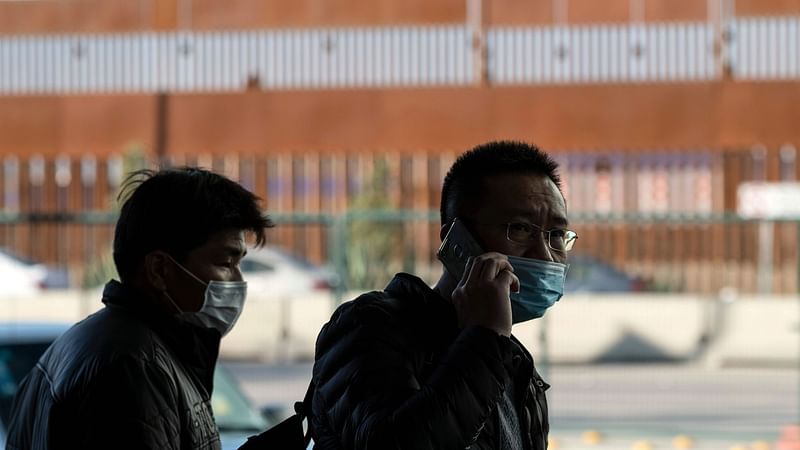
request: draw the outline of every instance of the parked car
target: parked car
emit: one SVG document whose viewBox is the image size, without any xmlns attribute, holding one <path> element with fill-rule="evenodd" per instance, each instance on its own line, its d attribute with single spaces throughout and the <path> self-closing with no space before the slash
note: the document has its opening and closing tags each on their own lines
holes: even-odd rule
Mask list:
<svg viewBox="0 0 800 450">
<path fill-rule="evenodd" d="M 338 285 L 339 279 L 335 272 L 327 268 L 315 265 L 303 259 L 275 247 L 266 246 L 261 248 L 250 249 L 240 265 L 244 278 L 248 283 L 248 296 L 263 296 L 276 297 L 295 296 L 317 292 L 329 291 Z"/>
<path fill-rule="evenodd" d="M 14 255 L 5 249 L 0 249 L 0 298 L 9 297 L 21 297 L 34 295 L 40 292 L 45 286 L 45 282 L 47 275 L 47 270 L 45 266 L 41 264 L 37 264 Z"/>
<path fill-rule="evenodd" d="M 6 249 L 0 248 L 0 298 L 9 297 L 23 297 L 35 295 L 44 289 L 65 289 L 69 287 L 69 278 L 67 269 L 52 267 L 31 261 L 16 255 Z"/>
<path fill-rule="evenodd" d="M 640 292 L 648 290 L 649 283 L 638 277 L 630 275 L 598 259 L 583 254 L 570 254 L 568 261 L 570 266 L 565 280 L 565 293 L 589 292 L 600 293 L 627 292 Z"/>
<path fill-rule="evenodd" d="M 69 328 L 69 324 L 39 323 L 18 323 L 0 322 L 0 448 L 5 448 L 6 428 L 10 419 L 11 402 L 20 382 L 35 365 L 42 354 L 57 337 Z M 212 395 L 212 407 L 219 428 L 223 450 L 236 449 L 250 436 L 261 432 L 274 424 L 255 410 L 243 393 L 234 378 L 222 367 L 218 365 L 214 375 L 214 391 Z"/>
</svg>

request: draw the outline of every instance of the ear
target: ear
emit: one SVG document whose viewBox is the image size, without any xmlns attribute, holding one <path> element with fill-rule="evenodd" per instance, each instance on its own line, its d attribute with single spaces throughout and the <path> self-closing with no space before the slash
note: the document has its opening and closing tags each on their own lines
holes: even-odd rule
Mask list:
<svg viewBox="0 0 800 450">
<path fill-rule="evenodd" d="M 167 255 L 162 251 L 154 251 L 147 254 L 144 258 L 144 273 L 147 283 L 153 288 L 159 291 L 166 291 L 166 279 L 171 268 Z"/>
</svg>

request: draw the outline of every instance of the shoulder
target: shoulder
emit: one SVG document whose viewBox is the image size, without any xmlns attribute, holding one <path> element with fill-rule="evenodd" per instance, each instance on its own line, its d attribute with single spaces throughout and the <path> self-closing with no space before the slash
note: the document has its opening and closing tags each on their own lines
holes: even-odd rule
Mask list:
<svg viewBox="0 0 800 450">
<path fill-rule="evenodd" d="M 42 357 L 39 367 L 53 381 L 55 391 L 63 393 L 70 391 L 76 386 L 84 385 L 102 373 L 116 370 L 133 371 L 147 370 L 147 367 L 162 367 L 165 356 L 165 350 L 156 333 L 139 320 L 123 313 L 105 308 L 74 325 L 55 341 Z"/>
<path fill-rule="evenodd" d="M 436 293 L 418 277 L 404 273 L 399 273 L 392 279 L 384 290 L 368 292 L 343 305 L 339 308 L 343 317 L 350 317 L 365 322 L 375 322 L 379 323 L 404 319 L 410 319 L 431 308 L 433 303 L 443 303 Z"/>
<path fill-rule="evenodd" d="M 429 298 L 432 292 L 420 279 L 404 274 L 398 274 L 384 290 L 367 292 L 339 306 L 333 314 L 327 327 L 336 328 L 342 327 L 349 328 L 355 325 L 373 326 L 396 325 L 402 325 L 405 321 L 413 320 L 430 307 Z"/>
<path fill-rule="evenodd" d="M 110 359 L 129 356 L 136 356 L 146 359 L 154 357 L 160 343 L 157 333 L 139 317 L 118 308 L 107 307 L 78 323 L 65 333 L 60 339 L 64 344 L 63 352 L 74 352 L 78 356 L 93 356 Z"/>
<path fill-rule="evenodd" d="M 455 321 L 455 312 L 451 304 L 443 299 L 418 277 L 404 273 L 399 273 L 392 279 L 384 290 L 367 292 L 339 306 L 320 333 L 317 350 L 324 349 L 327 340 L 337 341 L 345 335 L 356 333 L 363 335 L 377 333 L 383 336 L 410 333 L 416 335 L 422 332 L 440 328 L 453 328 Z"/>
<path fill-rule="evenodd" d="M 403 311 L 403 307 L 397 299 L 385 291 L 372 291 L 360 295 L 356 298 L 339 306 L 332 315 L 330 321 L 322 328 L 321 337 L 330 335 L 333 339 L 343 334 L 347 334 L 365 327 L 384 327 L 397 322 L 397 314 Z"/>
</svg>

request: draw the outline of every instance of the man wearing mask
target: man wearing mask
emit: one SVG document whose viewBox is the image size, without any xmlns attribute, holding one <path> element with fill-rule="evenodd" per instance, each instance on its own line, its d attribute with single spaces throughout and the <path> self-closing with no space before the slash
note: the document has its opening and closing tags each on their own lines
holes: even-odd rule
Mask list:
<svg viewBox="0 0 800 450">
<path fill-rule="evenodd" d="M 7 443 L 8 450 L 51 449 L 219 449 L 220 441 L 210 403 L 214 372 L 221 338 L 230 331 L 242 310 L 247 289 L 238 265 L 246 251 L 246 233 L 253 233 L 257 246 L 265 243 L 265 229 L 272 225 L 259 208 L 259 199 L 240 185 L 220 175 L 196 168 L 137 171 L 126 180 L 119 198 L 125 198 L 115 230 L 113 258 L 121 281 L 110 280 L 102 294 L 105 307 L 72 327 L 49 347 L 30 374 L 24 379 L 14 401 Z"/>
<path fill-rule="evenodd" d="M 562 295 L 567 254 L 578 236 L 569 229 L 556 162 L 535 147 L 520 142 L 493 142 L 475 148 L 459 157 L 444 180 L 441 204 L 441 237 L 444 241 L 439 253 L 446 269 L 433 289 L 412 274 L 398 274 L 383 291 L 369 292 L 341 306 L 318 336 L 310 421 L 316 449 L 470 449 L 539 450 L 547 448 L 548 414 L 545 391 L 549 387 L 536 372 L 531 355 L 511 334 L 512 324 L 541 317 Z"/>
</svg>

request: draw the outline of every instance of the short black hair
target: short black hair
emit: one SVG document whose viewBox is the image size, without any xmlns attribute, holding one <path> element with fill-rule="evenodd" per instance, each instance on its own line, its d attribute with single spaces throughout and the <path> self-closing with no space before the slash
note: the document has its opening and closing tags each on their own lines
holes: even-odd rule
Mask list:
<svg viewBox="0 0 800 450">
<path fill-rule="evenodd" d="M 133 172 L 127 177 L 121 188 L 117 201 L 124 201 L 115 229 L 113 248 L 113 258 L 120 278 L 123 282 L 133 276 L 146 255 L 155 250 L 163 250 L 179 261 L 184 261 L 190 251 L 205 244 L 214 233 L 229 229 L 249 230 L 255 235 L 256 245 L 261 247 L 266 241 L 266 229 L 273 226 L 272 221 L 262 213 L 259 198 L 237 183 L 219 174 L 196 167 L 181 167 L 156 170 L 143 169 Z"/>
<path fill-rule="evenodd" d="M 441 195 L 440 212 L 442 225 L 448 224 L 462 212 L 465 200 L 474 199 L 485 192 L 485 180 L 488 176 L 510 174 L 539 174 L 549 177 L 561 192 L 561 181 L 558 171 L 558 164 L 554 159 L 534 145 L 516 141 L 493 141 L 475 147 L 459 156 L 449 170 L 444 180 Z"/>
</svg>

